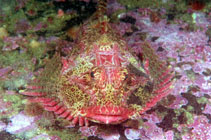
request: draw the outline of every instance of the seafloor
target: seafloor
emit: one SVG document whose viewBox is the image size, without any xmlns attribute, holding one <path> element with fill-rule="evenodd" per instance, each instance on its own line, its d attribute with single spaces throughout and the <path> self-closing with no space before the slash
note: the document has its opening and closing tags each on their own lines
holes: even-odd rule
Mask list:
<svg viewBox="0 0 211 140">
<path fill-rule="evenodd" d="M 64 124 L 51 113 L 47 113 L 37 106 L 33 114 L 27 114 L 29 104 L 24 96 L 19 94 L 26 86 L 29 81 L 35 77 L 44 66 L 44 62 L 46 58 L 50 58 L 60 49 L 63 53 L 71 51 L 77 27 L 89 18 L 96 10 L 96 0 L 0 0 L 0 140 L 99 140 L 97 139 L 109 140 L 211 140 L 211 32 L 211 2 L 208 0 L 108 0 L 107 5 L 107 13 L 113 28 L 123 36 L 133 50 L 140 51 L 140 45 L 144 42 L 149 42 L 157 54 L 164 61 L 171 65 L 175 73 L 174 91 L 152 108 L 143 114 L 141 120 L 131 121 L 115 126 L 104 126 L 96 124 L 92 124 L 88 127 L 67 128 Z"/>
</svg>

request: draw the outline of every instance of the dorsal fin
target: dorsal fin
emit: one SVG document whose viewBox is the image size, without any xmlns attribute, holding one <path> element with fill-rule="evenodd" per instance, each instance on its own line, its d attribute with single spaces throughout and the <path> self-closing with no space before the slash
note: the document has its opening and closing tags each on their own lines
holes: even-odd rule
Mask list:
<svg viewBox="0 0 211 140">
<path fill-rule="evenodd" d="M 107 6 L 107 0 L 99 0 L 97 8 L 97 11 L 95 13 L 96 15 L 94 16 L 98 17 L 102 17 L 106 14 Z"/>
<path fill-rule="evenodd" d="M 108 23 L 109 21 L 107 15 L 106 17 L 107 5 L 107 0 L 99 0 L 97 8 L 96 15 L 95 15 L 98 21 L 99 27 L 100 29 L 101 27 L 101 30 L 102 34 L 106 33 L 108 30 Z"/>
<path fill-rule="evenodd" d="M 107 15 L 106 17 L 107 5 L 107 0 L 99 0 L 98 3 L 96 12 L 93 14 L 91 18 L 90 18 L 88 23 L 92 23 L 90 24 L 94 23 L 95 24 L 95 28 L 101 29 L 102 34 L 107 32 L 108 28 L 107 26 L 109 21 Z"/>
</svg>

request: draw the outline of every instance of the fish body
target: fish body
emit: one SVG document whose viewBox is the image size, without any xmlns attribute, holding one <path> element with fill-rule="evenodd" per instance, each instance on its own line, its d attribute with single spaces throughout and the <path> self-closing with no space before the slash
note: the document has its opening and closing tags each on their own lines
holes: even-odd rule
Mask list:
<svg viewBox="0 0 211 140">
<path fill-rule="evenodd" d="M 78 33 L 74 48 L 68 56 L 62 57 L 57 54 L 50 60 L 48 62 L 44 70 L 36 80 L 38 82 L 33 82 L 26 91 L 21 94 L 31 96 L 29 100 L 32 102 L 37 102 L 41 104 L 45 110 L 52 111 L 60 117 L 70 121 L 74 124 L 79 123 L 80 126 L 87 125 L 89 121 L 105 124 L 117 124 L 129 119 L 138 119 L 147 110 L 156 105 L 156 103 L 168 94 L 169 94 L 172 88 L 173 76 L 171 68 L 167 67 L 165 63 L 160 60 L 148 43 L 143 43 L 142 47 L 142 52 L 143 60 L 140 60 L 130 49 L 126 41 L 111 26 L 107 17 L 102 15 L 99 19 L 93 19 L 89 20 L 83 24 Z"/>
</svg>

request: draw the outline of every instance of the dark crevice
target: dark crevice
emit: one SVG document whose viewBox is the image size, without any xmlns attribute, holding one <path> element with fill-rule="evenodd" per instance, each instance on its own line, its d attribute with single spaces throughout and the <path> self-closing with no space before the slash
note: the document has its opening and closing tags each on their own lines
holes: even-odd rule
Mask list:
<svg viewBox="0 0 211 140">
<path fill-rule="evenodd" d="M 203 111 L 206 105 L 207 104 L 200 104 L 197 102 L 197 98 L 199 98 L 194 95 L 190 93 L 182 93 L 181 95 L 188 100 L 188 104 L 187 104 L 183 106 L 181 107 L 185 109 L 189 108 L 188 107 L 188 106 L 192 106 L 194 109 L 192 113 L 199 115 L 202 115 L 202 111 Z"/>
<path fill-rule="evenodd" d="M 119 20 L 126 23 L 135 24 L 136 20 L 136 19 L 130 16 L 126 16 L 122 18 Z"/>
</svg>

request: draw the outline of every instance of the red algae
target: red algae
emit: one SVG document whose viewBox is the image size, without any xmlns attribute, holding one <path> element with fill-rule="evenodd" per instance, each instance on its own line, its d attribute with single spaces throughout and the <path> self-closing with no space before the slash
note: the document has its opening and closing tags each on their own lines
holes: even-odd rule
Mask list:
<svg viewBox="0 0 211 140">
<path fill-rule="evenodd" d="M 201 10 L 205 7 L 205 2 L 202 0 L 190 0 L 190 5 L 193 10 L 198 10 L 196 11 Z"/>
</svg>

